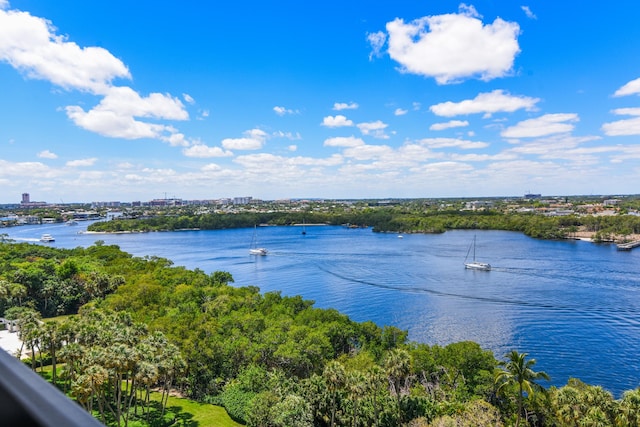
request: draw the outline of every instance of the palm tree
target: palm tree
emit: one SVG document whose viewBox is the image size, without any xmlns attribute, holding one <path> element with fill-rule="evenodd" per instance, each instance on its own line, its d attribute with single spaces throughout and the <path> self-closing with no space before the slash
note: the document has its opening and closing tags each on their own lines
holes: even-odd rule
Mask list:
<svg viewBox="0 0 640 427">
<path fill-rule="evenodd" d="M 498 386 L 497 391 L 501 391 L 505 386 L 518 384 L 518 395 L 517 397 L 518 407 L 516 427 L 519 427 L 523 408 L 524 392 L 530 395 L 534 393 L 534 389 L 541 389 L 543 388 L 534 382 L 540 379 L 550 380 L 549 376 L 544 371 L 536 372 L 531 369 L 536 363 L 535 359 L 526 360 L 527 353 L 518 353 L 515 349 L 506 355 L 508 361 L 502 361 L 498 364 L 504 368 L 496 372 L 495 378 L 495 382 Z"/>
<path fill-rule="evenodd" d="M 335 424 L 335 418 L 337 407 L 337 399 L 338 395 L 343 388 L 344 387 L 346 374 L 343 365 L 337 361 L 334 360 L 329 362 L 325 367 L 323 372 L 323 376 L 327 384 L 327 389 L 331 397 L 331 413 L 330 426 L 333 427 Z"/>
<path fill-rule="evenodd" d="M 401 408 L 400 404 L 403 387 L 407 388 L 408 383 L 411 372 L 411 357 L 408 351 L 404 349 L 393 349 L 388 354 L 385 360 L 384 367 L 396 397 L 397 411 L 398 419 L 402 420 Z"/>
</svg>

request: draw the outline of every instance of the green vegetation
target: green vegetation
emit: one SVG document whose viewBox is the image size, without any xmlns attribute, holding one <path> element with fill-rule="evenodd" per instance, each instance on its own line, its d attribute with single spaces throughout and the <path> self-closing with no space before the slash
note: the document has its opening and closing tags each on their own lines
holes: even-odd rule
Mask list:
<svg viewBox="0 0 640 427">
<path fill-rule="evenodd" d="M 535 383 L 546 375 L 532 370 L 535 361 L 514 350 L 503 363 L 473 341 L 440 346 L 408 341 L 406 331 L 353 320 L 335 310 L 314 308 L 314 302 L 273 292 L 261 293 L 257 287 L 232 287 L 233 279 L 228 272 L 209 273 L 172 266 L 169 260 L 155 257 L 137 258 L 99 242 L 92 247 L 63 250 L 43 246 L 0 242 L 0 314 L 18 319 L 21 338 L 32 354 L 26 362 L 34 369 L 51 364 L 51 381 L 107 425 L 234 425 L 197 411 L 204 407 L 223 407 L 235 422 L 252 426 L 413 426 L 574 426 L 578 425 L 637 426 L 640 418 L 640 389 L 632 390 L 616 401 L 606 390 L 571 379 L 565 387 L 545 389 Z M 41 316 L 79 314 L 42 323 Z M 173 400 L 170 394 L 180 394 L 200 403 Z"/>
<path fill-rule="evenodd" d="M 256 224 L 281 225 L 299 224 L 303 222 L 334 225 L 369 226 L 376 232 L 429 233 L 442 233 L 448 230 L 459 229 L 499 230 L 518 231 L 535 238 L 552 239 L 568 238 L 578 231 L 592 232 L 596 241 L 626 240 L 626 236 L 640 233 L 640 216 L 625 214 L 625 208 L 617 215 L 600 216 L 574 213 L 560 216 L 548 216 L 533 212 L 519 212 L 502 205 L 478 210 L 464 210 L 459 206 L 436 207 L 407 203 L 396 206 L 380 207 L 364 205 L 356 207 L 351 206 L 320 211 L 293 211 L 286 209 L 264 212 L 186 214 L 172 211 L 161 211 L 150 217 L 120 219 L 94 223 L 88 227 L 88 231 L 103 232 L 125 232 L 173 231 L 185 229 L 200 229 L 207 230 L 252 227 Z"/>
</svg>

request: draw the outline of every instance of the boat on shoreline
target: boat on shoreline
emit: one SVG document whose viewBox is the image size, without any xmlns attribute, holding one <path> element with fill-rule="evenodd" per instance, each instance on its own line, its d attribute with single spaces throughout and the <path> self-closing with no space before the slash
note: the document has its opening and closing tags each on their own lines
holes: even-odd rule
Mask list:
<svg viewBox="0 0 640 427">
<path fill-rule="evenodd" d="M 466 269 L 469 269 L 485 271 L 491 271 L 491 265 L 487 263 L 476 261 L 476 237 L 474 234 L 474 238 L 468 250 L 466 255 L 464 264 Z M 468 262 L 469 255 L 472 251 L 472 261 Z"/>
</svg>

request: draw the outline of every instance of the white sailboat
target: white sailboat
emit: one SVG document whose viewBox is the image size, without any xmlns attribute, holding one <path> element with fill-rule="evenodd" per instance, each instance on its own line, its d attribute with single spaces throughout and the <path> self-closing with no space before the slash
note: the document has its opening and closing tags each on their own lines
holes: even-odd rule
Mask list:
<svg viewBox="0 0 640 427">
<path fill-rule="evenodd" d="M 260 247 L 258 247 L 257 242 L 257 226 L 254 226 L 254 232 L 251 245 L 249 251 L 249 255 L 263 256 L 267 255 L 268 252 L 266 248 Z"/>
<path fill-rule="evenodd" d="M 465 268 L 470 269 L 486 271 L 491 271 L 491 265 L 487 263 L 476 261 L 476 236 L 474 235 L 473 241 L 469 248 L 469 249 L 465 258 L 465 263 L 464 261 Z M 470 252 L 472 252 L 472 261 L 468 262 L 467 260 L 469 257 Z"/>
</svg>

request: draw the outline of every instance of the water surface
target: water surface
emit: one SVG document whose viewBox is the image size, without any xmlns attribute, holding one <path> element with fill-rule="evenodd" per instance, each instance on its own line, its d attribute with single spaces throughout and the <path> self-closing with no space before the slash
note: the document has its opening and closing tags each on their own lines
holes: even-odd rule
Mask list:
<svg viewBox="0 0 640 427">
<path fill-rule="evenodd" d="M 13 239 L 36 242 L 41 234 L 50 233 L 57 239 L 53 246 L 68 248 L 89 246 L 99 239 L 138 256 L 160 256 L 191 269 L 198 268 L 208 273 L 219 270 L 231 272 L 237 286 L 256 285 L 263 291 L 281 291 L 285 295 L 299 295 L 315 301 L 317 307 L 337 309 L 357 321 L 372 320 L 381 326 L 391 325 L 408 330 L 411 340 L 441 345 L 464 340 L 472 340 L 489 349 L 500 359 L 512 349 L 527 353 L 538 361 L 534 369 L 546 371 L 552 378 L 551 384 L 561 386 L 572 376 L 591 384 L 603 386 L 618 396 L 625 390 L 637 387 L 640 383 L 640 364 L 636 363 L 640 348 L 640 248 L 630 252 L 620 252 L 612 245 L 600 245 L 579 241 L 551 241 L 532 239 L 519 233 L 499 231 L 455 231 L 434 235 L 411 234 L 405 235 L 374 233 L 370 230 L 327 226 L 307 226 L 305 236 L 300 227 L 258 227 L 259 244 L 271 252 L 265 257 L 250 256 L 248 252 L 254 229 L 166 232 L 134 234 L 78 234 L 88 223 L 81 223 L 77 226 L 56 225 L 26 226 L 4 229 Z M 477 238 L 477 258 L 491 264 L 491 272 L 465 270 L 462 261 L 475 234 Z"/>
</svg>

